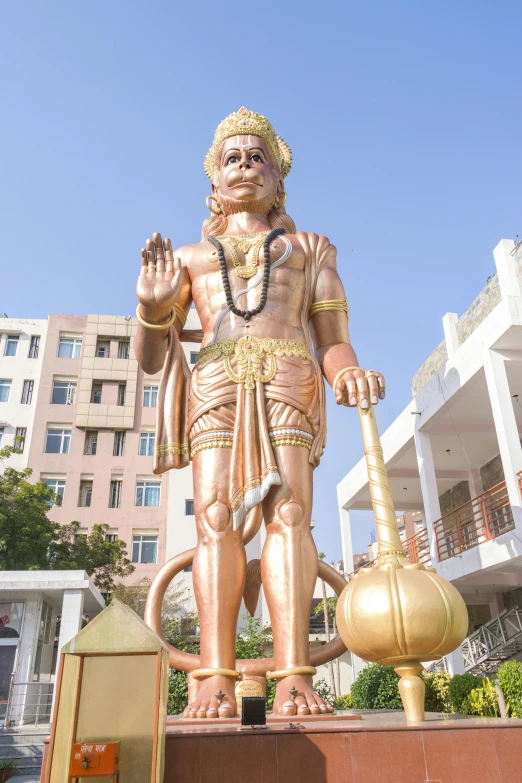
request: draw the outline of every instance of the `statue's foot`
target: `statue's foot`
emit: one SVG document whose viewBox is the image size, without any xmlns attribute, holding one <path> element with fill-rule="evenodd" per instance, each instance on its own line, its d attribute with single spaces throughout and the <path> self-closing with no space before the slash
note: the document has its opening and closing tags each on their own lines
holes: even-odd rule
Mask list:
<svg viewBox="0 0 522 783">
<path fill-rule="evenodd" d="M 286 716 L 307 715 L 320 715 L 334 712 L 333 706 L 320 697 L 313 689 L 311 676 L 292 675 L 278 681 L 276 689 L 276 694 L 273 707 L 273 713 Z"/>
<path fill-rule="evenodd" d="M 198 695 L 184 710 L 184 716 L 190 718 L 233 718 L 237 713 L 237 708 L 235 696 L 235 681 L 232 677 L 214 676 L 203 679 L 200 683 Z"/>
</svg>

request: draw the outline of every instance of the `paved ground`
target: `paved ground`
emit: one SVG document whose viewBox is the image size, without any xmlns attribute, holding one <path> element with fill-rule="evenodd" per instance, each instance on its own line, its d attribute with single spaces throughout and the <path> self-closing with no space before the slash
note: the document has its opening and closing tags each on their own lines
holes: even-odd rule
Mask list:
<svg viewBox="0 0 522 783">
<path fill-rule="evenodd" d="M 15 783 L 39 783 L 40 778 L 32 775 L 15 775 L 17 774 L 11 776 L 11 780 Z"/>
</svg>

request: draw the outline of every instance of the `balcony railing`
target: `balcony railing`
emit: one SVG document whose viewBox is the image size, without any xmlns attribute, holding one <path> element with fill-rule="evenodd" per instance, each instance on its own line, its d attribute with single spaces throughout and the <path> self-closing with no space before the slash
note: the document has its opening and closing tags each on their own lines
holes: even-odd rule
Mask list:
<svg viewBox="0 0 522 783">
<path fill-rule="evenodd" d="M 430 550 L 428 532 L 426 528 L 423 528 L 417 533 L 403 541 L 403 548 L 409 559 L 412 564 L 418 563 L 425 564 L 431 564 Z"/>
<path fill-rule="evenodd" d="M 438 553 L 438 557 L 440 561 L 453 557 L 484 542 L 497 537 L 514 528 L 515 524 L 506 486 L 507 482 L 503 481 L 480 495 L 472 499 L 435 522 L 434 527 Z"/>
</svg>

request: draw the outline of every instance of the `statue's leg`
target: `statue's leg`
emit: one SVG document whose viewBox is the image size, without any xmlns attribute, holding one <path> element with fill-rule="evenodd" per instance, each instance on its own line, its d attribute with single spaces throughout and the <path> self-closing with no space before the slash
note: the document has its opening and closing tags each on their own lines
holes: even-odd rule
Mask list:
<svg viewBox="0 0 522 783">
<path fill-rule="evenodd" d="M 282 481 L 281 486 L 271 488 L 263 504 L 267 535 L 262 555 L 262 579 L 272 625 L 274 640 L 275 670 L 282 670 L 310 664 L 309 641 L 309 623 L 311 604 L 317 576 L 317 552 L 311 532 L 312 488 L 313 469 L 308 460 L 309 452 L 303 448 L 292 446 L 283 446 L 274 449 Z M 311 675 L 291 675 L 278 681 L 273 712 L 289 715 L 327 712 L 334 711 L 313 691 Z M 288 695 L 293 686 L 299 692 L 294 704 Z"/>
<path fill-rule="evenodd" d="M 193 583 L 200 624 L 201 660 L 200 667 L 213 669 L 222 668 L 235 670 L 235 647 L 237 620 L 244 586 L 246 570 L 246 557 L 242 539 L 242 530 L 234 531 L 232 527 L 232 515 L 228 504 L 231 449 L 226 448 L 214 448 L 195 454 L 193 462 L 194 492 L 194 509 L 196 518 L 198 541 L 193 566 Z M 185 709 L 185 714 L 194 717 L 231 717 L 236 715 L 235 680 L 228 676 L 213 676 L 200 680 L 198 697 Z M 216 695 L 219 690 L 226 695 L 220 705 Z"/>
</svg>

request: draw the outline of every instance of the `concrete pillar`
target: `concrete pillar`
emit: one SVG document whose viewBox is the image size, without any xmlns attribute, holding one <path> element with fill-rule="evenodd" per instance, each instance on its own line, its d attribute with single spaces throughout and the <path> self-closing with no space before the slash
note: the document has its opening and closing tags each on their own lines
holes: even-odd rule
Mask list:
<svg viewBox="0 0 522 783">
<path fill-rule="evenodd" d="M 448 358 L 451 358 L 452 356 L 457 350 L 459 346 L 458 343 L 456 325 L 458 321 L 458 315 L 455 313 L 447 313 L 442 319 L 447 352 Z"/>
<path fill-rule="evenodd" d="M 522 293 L 519 281 L 517 276 L 515 260 L 511 253 L 515 246 L 515 242 L 511 240 L 502 239 L 496 247 L 493 252 L 502 297 L 506 298 L 510 296 L 521 296 Z"/>
<path fill-rule="evenodd" d="M 354 569 L 353 556 L 353 551 L 351 531 L 350 515 L 349 510 L 339 507 L 340 517 L 341 535 L 342 543 L 342 554 L 345 574 L 352 573 Z"/>
<path fill-rule="evenodd" d="M 470 493 L 472 499 L 483 493 L 483 488 L 482 481 L 479 468 L 471 468 L 468 472 L 468 481 Z"/>
<path fill-rule="evenodd" d="M 84 593 L 82 589 L 65 589 L 64 594 L 61 616 L 61 621 L 58 648 L 58 653 L 60 654 L 62 647 L 76 635 L 81 629 L 84 599 Z"/>
<path fill-rule="evenodd" d="M 505 365 L 505 361 L 501 355 L 492 350 L 487 350 L 485 356 L 484 367 L 489 396 L 494 420 L 502 464 L 506 481 L 506 485 L 516 527 L 522 532 L 522 502 L 518 482 L 517 473 L 522 470 L 522 451 Z"/>
<path fill-rule="evenodd" d="M 424 507 L 424 517 L 429 538 L 432 564 L 438 563 L 438 556 L 435 538 L 434 534 L 433 523 L 441 517 L 439 498 L 435 470 L 430 434 L 417 429 L 414 434 L 420 481 Z"/>
<path fill-rule="evenodd" d="M 455 651 L 446 656 L 445 656 L 448 673 L 452 676 L 456 674 L 465 674 L 464 664 L 464 660 L 461 647 L 460 645 Z"/>
</svg>

